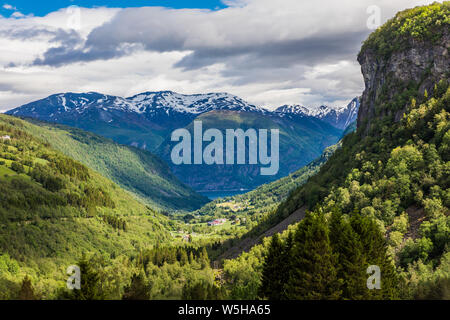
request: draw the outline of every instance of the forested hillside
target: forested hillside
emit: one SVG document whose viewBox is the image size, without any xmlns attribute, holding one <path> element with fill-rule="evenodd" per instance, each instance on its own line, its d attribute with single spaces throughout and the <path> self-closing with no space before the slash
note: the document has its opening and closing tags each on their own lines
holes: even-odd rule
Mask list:
<svg viewBox="0 0 450 320">
<path fill-rule="evenodd" d="M 169 167 L 162 160 L 148 152 L 137 148 L 121 145 L 100 136 L 78 129 L 61 125 L 53 124 L 27 119 L 31 125 L 26 122 L 22 122 L 24 130 L 41 139 L 51 144 L 51 146 L 68 156 L 82 163 L 117 183 L 123 188 L 136 194 L 139 198 L 153 207 L 165 210 L 194 210 L 206 203 L 208 199 L 200 195 L 179 181 L 170 171 Z"/>
<path fill-rule="evenodd" d="M 150 207 L 140 203 L 130 194 L 111 181 L 85 166 L 53 149 L 48 143 L 27 133 L 25 122 L 8 116 L 1 116 L 0 123 L 0 298 L 14 298 L 25 273 L 35 281 L 39 279 L 38 290 L 46 297 L 51 297 L 55 289 L 60 288 L 65 276 L 65 269 L 70 265 L 76 263 L 83 253 L 93 252 L 110 257 L 133 253 L 141 249 L 173 241 L 169 231 L 175 229 L 176 225 Z"/>
<path fill-rule="evenodd" d="M 450 118 L 449 55 L 442 50 L 449 47 L 450 2 L 403 11 L 372 35 L 365 43 L 359 56 L 366 83 L 358 120 L 358 130 L 344 137 L 342 145 L 309 181 L 295 190 L 268 220 L 257 227 L 265 231 L 303 206 L 312 210 L 282 242 L 274 236 L 270 245 L 259 246 L 234 261 L 225 262 L 225 273 L 236 283 L 241 283 L 241 291 L 253 295 L 275 299 L 356 298 L 420 298 L 449 299 L 450 277 L 450 219 L 449 215 L 450 199 Z M 367 290 L 363 281 L 366 269 L 370 264 L 379 265 L 385 285 L 379 296 L 372 296 Z M 409 55 L 418 57 L 412 68 L 408 66 L 411 60 L 397 58 Z M 285 272 L 276 273 L 286 278 L 277 278 L 273 271 L 285 267 Z M 235 270 L 254 270 L 241 273 Z"/>
</svg>

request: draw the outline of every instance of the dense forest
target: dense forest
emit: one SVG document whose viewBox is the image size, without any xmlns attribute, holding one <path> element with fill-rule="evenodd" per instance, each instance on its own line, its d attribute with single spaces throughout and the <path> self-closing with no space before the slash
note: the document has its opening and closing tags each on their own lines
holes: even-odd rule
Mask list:
<svg viewBox="0 0 450 320">
<path fill-rule="evenodd" d="M 76 262 L 83 252 L 94 252 L 111 257 L 132 253 L 151 244 L 172 242 L 171 230 L 177 230 L 176 224 L 150 207 L 143 204 L 114 183 L 78 162 L 56 151 L 46 142 L 29 134 L 23 129 L 24 121 L 7 116 L 0 116 L 0 191 L 0 220 L 1 224 L 0 243 L 0 298 L 13 298 L 25 273 L 28 281 L 38 282 L 37 289 L 44 298 L 51 298 L 66 276 L 64 270 L 67 266 Z"/>
<path fill-rule="evenodd" d="M 314 298 L 332 298 L 325 288 L 334 287 L 339 294 L 333 298 L 365 299 L 373 298 L 358 291 L 343 271 L 331 266 L 340 259 L 357 277 L 378 255 L 383 258 L 378 266 L 385 265 L 381 271 L 388 280 L 390 291 L 377 298 L 416 298 L 449 299 L 448 290 L 450 286 L 450 255 L 448 248 L 450 242 L 449 191 L 450 126 L 449 117 L 450 95 L 448 72 L 444 70 L 442 78 L 423 90 L 431 73 L 427 70 L 419 82 L 410 81 L 406 87 L 401 83 L 395 86 L 387 82 L 378 93 L 375 104 L 376 110 L 370 124 L 363 122 L 356 132 L 348 135 L 342 140 L 342 145 L 307 183 L 294 190 L 275 212 L 257 227 L 261 230 L 266 230 L 284 219 L 297 209 L 305 207 L 311 210 L 307 217 L 291 230 L 291 238 L 284 234 L 285 241 L 272 238 L 236 259 L 225 262 L 225 273 L 241 285 L 241 291 L 253 297 L 310 299 L 314 297 L 305 292 L 292 291 L 292 282 L 300 276 L 308 280 L 300 285 L 317 294 Z M 391 32 L 400 32 L 413 39 L 422 39 L 431 30 L 442 38 L 448 28 L 450 7 L 448 3 L 420 7 L 400 13 L 370 37 L 363 46 L 363 50 L 379 50 L 392 36 Z M 373 243 L 366 243 L 354 223 L 354 219 L 371 219 L 378 227 L 381 238 L 374 233 Z M 315 265 L 306 262 L 305 257 L 317 259 L 317 264 L 330 270 L 319 284 L 313 275 L 320 270 L 314 269 Z M 406 47 L 411 43 L 401 40 L 402 46 L 383 51 L 383 59 L 388 59 L 391 53 Z M 272 272 L 280 268 L 287 268 L 284 279 L 269 277 Z M 341 216 L 340 229 L 345 235 L 343 239 L 336 238 L 336 216 Z M 322 241 L 314 246 L 306 246 L 312 233 Z M 280 283 L 284 284 L 283 295 L 274 296 L 272 289 L 281 290 Z M 313 254 L 314 250 L 326 254 L 323 261 Z M 281 256 L 286 247 L 290 248 L 291 258 Z M 399 120 L 395 120 L 398 110 L 403 111 Z M 391 274 L 396 274 L 396 280 L 391 280 Z M 380 250 L 370 254 L 371 249 Z M 265 289 L 258 292 L 259 285 Z M 436 43 L 434 36 L 429 41 Z"/>
<path fill-rule="evenodd" d="M 62 125 L 48 123 L 32 119 L 25 119 L 32 123 L 23 122 L 23 130 L 51 144 L 56 149 L 67 156 L 80 162 L 113 181 L 123 188 L 133 193 L 152 207 L 159 208 L 164 211 L 181 210 L 185 211 L 194 210 L 205 204 L 209 200 L 180 182 L 170 171 L 166 163 L 152 154 L 140 149 L 115 143 L 111 140 L 83 130 Z"/>
</svg>

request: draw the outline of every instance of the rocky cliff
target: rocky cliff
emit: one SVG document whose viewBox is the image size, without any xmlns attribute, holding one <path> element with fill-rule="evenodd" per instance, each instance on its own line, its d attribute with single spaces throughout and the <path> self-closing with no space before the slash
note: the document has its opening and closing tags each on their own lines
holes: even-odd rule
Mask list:
<svg viewBox="0 0 450 320">
<path fill-rule="evenodd" d="M 450 2 L 424 7 L 419 7 L 401 12 L 371 35 L 364 44 L 358 57 L 365 83 L 365 89 L 362 97 L 357 120 L 358 128 L 367 125 L 366 132 L 375 117 L 392 116 L 396 122 L 400 120 L 410 100 L 402 99 L 400 92 L 405 92 L 404 97 L 416 96 L 423 96 L 432 92 L 436 83 L 449 76 L 450 58 L 450 34 L 449 30 L 450 22 L 449 14 Z"/>
</svg>

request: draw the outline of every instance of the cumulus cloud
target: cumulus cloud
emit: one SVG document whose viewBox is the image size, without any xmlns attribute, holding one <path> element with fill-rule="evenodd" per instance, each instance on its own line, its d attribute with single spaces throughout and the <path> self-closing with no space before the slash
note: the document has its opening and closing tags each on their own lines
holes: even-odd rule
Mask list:
<svg viewBox="0 0 450 320">
<path fill-rule="evenodd" d="M 196 68 L 222 61 L 228 57 L 245 56 L 253 62 L 255 57 L 263 67 L 268 61 L 290 65 L 300 62 L 307 64 L 319 60 L 334 58 L 339 55 L 348 59 L 360 43 L 370 32 L 367 26 L 367 8 L 374 4 L 374 0 L 353 1 L 347 0 L 338 1 L 328 0 L 305 1 L 291 0 L 276 1 L 268 0 L 227 1 L 231 7 L 216 11 L 191 9 L 187 10 L 168 9 L 159 7 L 129 8 L 118 12 L 112 20 L 95 29 L 89 34 L 83 47 L 76 50 L 73 46 L 70 55 L 65 45 L 59 50 L 50 51 L 37 63 L 49 65 L 118 57 L 129 54 L 130 50 L 143 48 L 150 51 L 164 52 L 171 51 L 193 51 L 190 55 L 177 64 L 185 68 Z M 392 16 L 398 10 L 424 1 L 403 0 L 399 1 L 382 0 L 376 1 L 385 19 Z M 65 62 L 63 53 L 67 53 Z"/>
<path fill-rule="evenodd" d="M 17 10 L 16 7 L 11 6 L 13 5 L 8 4 L 4 4 L 2 7 L 7 10 Z"/>
<path fill-rule="evenodd" d="M 0 44 L 10 44 L 10 51 L 0 53 L 1 74 L 14 75 L 8 82 L 22 83 L 29 75 L 41 76 L 61 91 L 97 90 L 117 95 L 135 94 L 140 91 L 166 89 L 188 93 L 211 91 L 229 91 L 255 104 L 274 107 L 286 103 L 298 103 L 306 105 L 329 104 L 342 104 L 362 92 L 363 83 L 356 57 L 362 42 L 371 31 L 367 26 L 368 15 L 367 8 L 374 4 L 380 7 L 382 23 L 401 9 L 432 2 L 416 0 L 360 0 L 323 0 L 309 1 L 287 0 L 226 0 L 228 7 L 220 10 L 174 9 L 155 7 L 116 9 L 99 8 L 93 9 L 81 9 L 81 29 L 69 28 L 67 22 L 75 13 L 63 9 L 42 18 L 0 19 Z M 50 93 L 47 87 L 29 91 L 30 98 L 38 92 Z M 26 47 L 27 42 L 30 49 L 20 53 L 13 49 Z M 70 80 L 66 75 L 70 71 Z"/>
</svg>

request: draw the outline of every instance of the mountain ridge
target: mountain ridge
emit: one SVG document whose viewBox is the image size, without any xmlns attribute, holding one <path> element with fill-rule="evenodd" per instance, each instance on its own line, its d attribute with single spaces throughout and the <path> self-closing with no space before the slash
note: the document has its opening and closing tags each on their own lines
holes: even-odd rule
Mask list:
<svg viewBox="0 0 450 320">
<path fill-rule="evenodd" d="M 69 92 L 54 94 L 42 99 L 31 102 L 4 112 L 7 114 L 17 116 L 29 116 L 48 121 L 58 122 L 58 114 L 75 111 L 81 114 L 91 107 L 105 111 L 111 111 L 115 110 L 145 115 L 149 120 L 156 116 L 161 111 L 169 116 L 169 112 L 197 115 L 216 110 L 228 110 L 254 112 L 259 112 L 265 114 L 274 114 L 282 116 L 286 114 L 295 114 L 323 119 L 330 116 L 338 117 L 347 111 L 353 103 L 353 109 L 359 107 L 359 99 L 355 98 L 346 106 L 335 108 L 324 105 L 315 108 L 298 105 L 284 105 L 277 108 L 272 111 L 268 109 L 251 104 L 239 97 L 225 92 L 214 92 L 203 94 L 182 94 L 168 90 L 163 91 L 148 91 L 125 98 L 96 92 L 78 93 Z M 104 116 L 101 120 L 111 122 L 114 120 Z M 351 123 L 355 119 L 343 121 L 347 124 Z"/>
<path fill-rule="evenodd" d="M 347 105 L 336 110 L 325 106 L 320 107 L 320 113 L 313 113 L 305 110 L 300 114 L 286 108 L 272 111 L 252 105 L 237 96 L 226 93 L 214 93 L 185 95 L 170 91 L 149 91 L 125 98 L 92 92 L 83 94 L 66 93 L 54 95 L 6 112 L 12 116 L 29 117 L 79 128 L 111 139 L 121 144 L 129 145 L 155 153 L 168 163 L 172 171 L 180 180 L 194 189 L 203 191 L 216 190 L 226 191 L 232 189 L 253 189 L 261 184 L 276 180 L 295 171 L 319 156 L 325 148 L 336 143 L 341 137 L 346 126 L 355 119 L 355 111 L 359 106 L 359 101 L 356 97 Z M 267 129 L 279 129 L 281 134 L 280 155 L 280 170 L 276 176 L 259 176 L 259 166 L 251 165 L 237 166 L 233 168 L 218 165 L 188 166 L 173 165 L 169 152 L 174 145 L 170 138 L 173 131 L 180 128 L 191 128 L 195 119 L 205 121 L 204 127 L 219 129 L 223 131 L 230 128 L 248 129 L 252 128 Z M 244 179 L 243 173 L 250 176 Z"/>
</svg>

